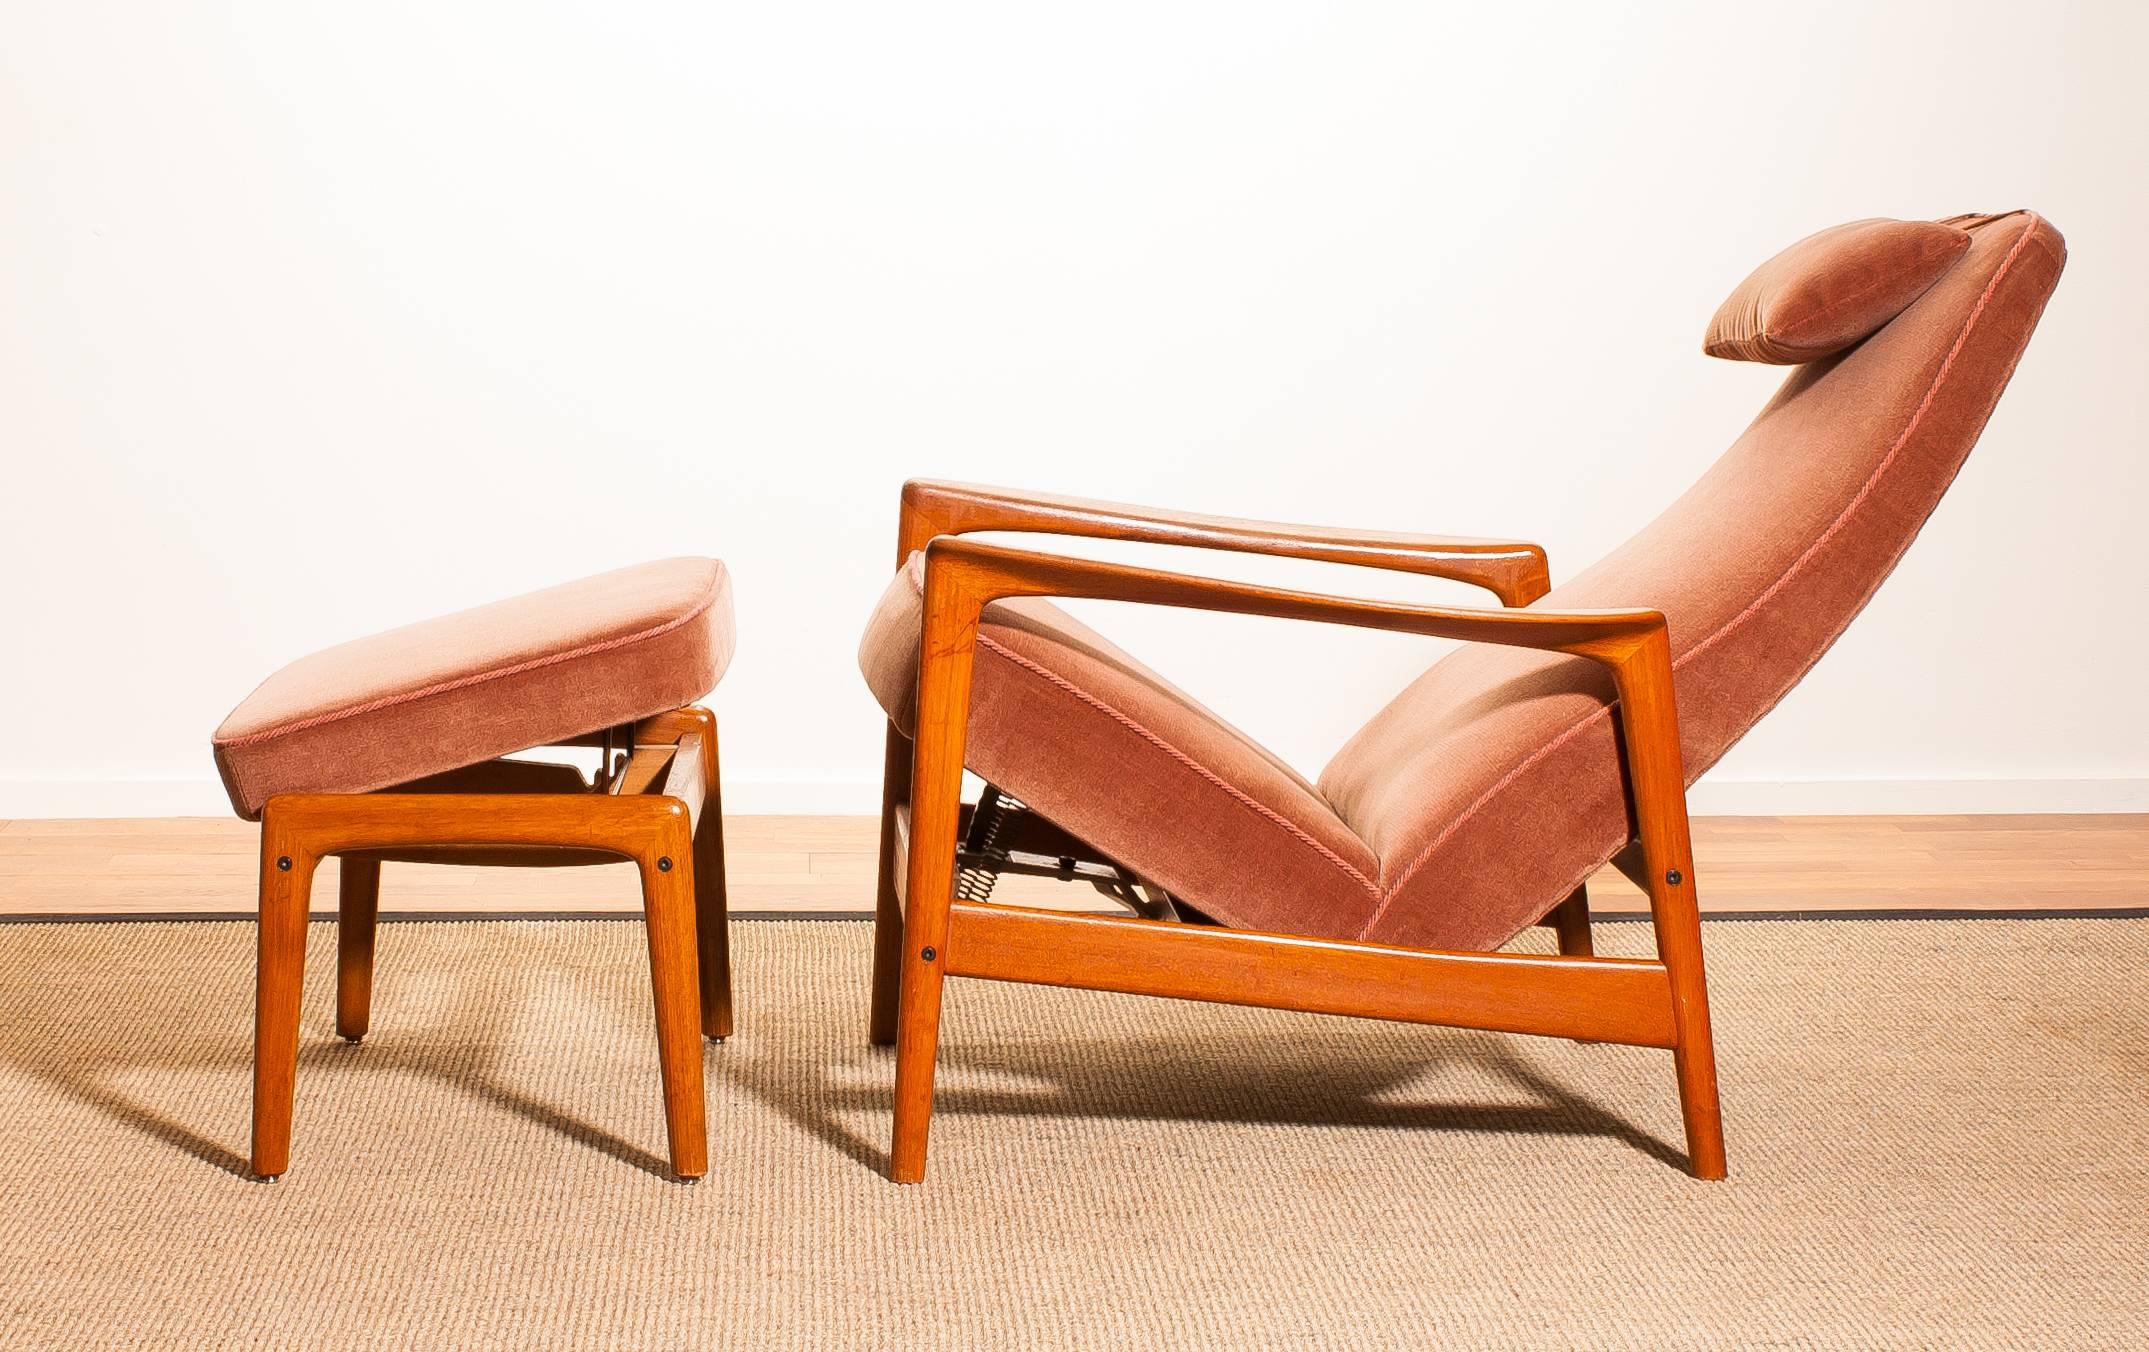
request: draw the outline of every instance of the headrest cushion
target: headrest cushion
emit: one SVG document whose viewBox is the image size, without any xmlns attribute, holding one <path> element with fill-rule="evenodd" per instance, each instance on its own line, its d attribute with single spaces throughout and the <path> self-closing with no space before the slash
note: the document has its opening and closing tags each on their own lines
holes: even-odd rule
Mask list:
<svg viewBox="0 0 2149 1352">
<path fill-rule="evenodd" d="M 1968 249 L 1971 235 L 1955 226 L 1929 222 L 1871 218 L 1834 227 L 1797 242 L 1756 269 L 1722 304 L 1705 335 L 1704 352 L 1713 357 L 1784 365 L 1805 363 L 1842 350 L 1869 336 L 1908 307 L 1956 264 Z"/>
</svg>

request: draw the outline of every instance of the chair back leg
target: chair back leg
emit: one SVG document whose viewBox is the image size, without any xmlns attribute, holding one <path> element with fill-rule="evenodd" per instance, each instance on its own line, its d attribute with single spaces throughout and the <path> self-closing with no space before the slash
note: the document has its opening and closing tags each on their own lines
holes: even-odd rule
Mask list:
<svg viewBox="0 0 2149 1352">
<path fill-rule="evenodd" d="M 1674 1057 L 1692 1175 L 1702 1179 L 1724 1179 L 1727 1167 L 1711 1029 L 1674 683 L 1667 639 L 1659 629 L 1613 670 L 1619 696 L 1619 720 L 1639 841 L 1639 865 L 1651 907 L 1659 959 L 1667 970 L 1675 1035 Z"/>
<path fill-rule="evenodd" d="M 369 1030 L 381 863 L 376 859 L 347 856 L 338 859 L 339 877 L 338 966 L 336 1027 L 339 1035 L 354 1043 L 362 1041 Z"/>
<path fill-rule="evenodd" d="M 1675 1033 L 1674 1062 L 1688 1147 L 1689 1170 L 1697 1179 L 1716 1180 L 1727 1176 L 1727 1161 L 1695 891 L 1689 874 L 1681 886 L 1660 882 L 1650 890 L 1658 952 L 1669 977 Z"/>
<path fill-rule="evenodd" d="M 1573 893 L 1554 910 L 1551 920 L 1557 936 L 1559 952 L 1563 955 L 1585 957 L 1594 955 L 1587 887 L 1586 883 L 1576 887 Z"/>
<path fill-rule="evenodd" d="M 891 1046 L 896 1042 L 903 945 L 903 916 L 900 886 L 897 876 L 898 812 L 908 801 L 913 765 L 913 744 L 892 722 L 887 729 L 879 845 L 869 1038 L 872 1045 Z"/>
</svg>

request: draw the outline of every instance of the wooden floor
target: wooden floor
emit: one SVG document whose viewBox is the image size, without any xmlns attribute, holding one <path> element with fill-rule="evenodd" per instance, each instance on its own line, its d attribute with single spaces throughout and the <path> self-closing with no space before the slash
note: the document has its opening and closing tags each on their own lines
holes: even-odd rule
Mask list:
<svg viewBox="0 0 2149 1352">
<path fill-rule="evenodd" d="M 2149 908 L 2149 815 L 1701 818 L 1694 822 L 1700 895 L 1705 911 L 1750 913 L 1861 910 L 2078 911 Z M 234 819 L 183 818 L 0 821 L 0 917 L 47 916 L 252 915 L 258 828 Z M 873 907 L 875 822 L 865 817 L 734 817 L 726 823 L 732 908 L 745 913 L 857 914 Z M 633 912 L 639 906 L 631 867 L 495 870 L 390 864 L 384 871 L 381 905 L 388 914 L 500 914 Z M 1040 879 L 1006 878 L 995 899 L 1081 909 L 1102 903 L 1090 889 Z M 1591 884 L 1598 913 L 1638 912 L 1641 895 L 1609 871 Z M 315 910 L 334 909 L 335 869 L 327 868 L 316 887 Z"/>
</svg>

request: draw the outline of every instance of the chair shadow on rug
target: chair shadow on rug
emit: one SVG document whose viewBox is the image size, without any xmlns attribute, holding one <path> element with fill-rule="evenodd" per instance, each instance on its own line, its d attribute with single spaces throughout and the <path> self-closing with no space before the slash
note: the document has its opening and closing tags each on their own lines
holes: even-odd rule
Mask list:
<svg viewBox="0 0 2149 1352">
<path fill-rule="evenodd" d="M 111 985 L 84 990 L 85 982 L 57 980 L 48 966 L 35 984 L 18 970 L 19 990 L 0 985 L 0 1005 L 28 1010 L 20 1030 L 35 1033 L 0 1045 L 0 1067 L 28 1076 L 125 1127 L 236 1178 L 252 1177 L 246 1153 L 124 1084 L 135 1077 L 226 1077 L 243 1087 L 253 1067 L 250 1028 L 244 1021 L 203 1024 L 199 989 L 180 983 L 131 979 L 126 968 L 111 969 Z M 399 1075 L 434 1081 L 659 1179 L 672 1178 L 669 1161 L 498 1074 L 502 1055 L 516 1043 L 516 1015 L 541 969 L 519 971 L 511 966 L 463 972 L 409 972 L 451 992 L 420 1022 L 397 1020 L 394 959 L 387 960 L 381 993 L 385 1036 L 355 1045 L 335 1036 L 333 1002 L 312 1002 L 303 1013 L 300 1067 L 318 1073 L 328 1093 L 348 1092 L 333 1072 Z M 583 972 L 569 972 L 579 998 L 628 1029 L 647 1014 L 648 992 L 631 981 L 583 981 Z M 143 1046 L 142 1029 L 180 1029 L 177 1046 Z M 309 955 L 309 966 L 334 965 L 334 940 Z M 70 1017 L 85 998 L 103 1015 L 93 1022 Z M 251 951 L 251 928 L 234 924 L 232 942 Z M 516 972 L 518 980 L 503 994 L 498 973 Z M 394 943 L 396 924 L 383 924 L 384 949 Z M 233 1139 L 244 1144 L 244 1119 L 233 1124 Z M 106 956 L 86 948 L 86 962 Z"/>
<path fill-rule="evenodd" d="M 1511 1043 L 1479 1034 L 1461 1034 L 1422 1048 L 1339 1063 L 1325 1042 L 1294 1043 L 1281 1024 L 1275 1036 L 1235 1032 L 1179 1044 L 1141 1034 L 947 1045 L 940 1054 L 950 1079 L 940 1090 L 939 1111 L 957 1116 L 1187 1122 L 1220 1125 L 1297 1125 L 1407 1131 L 1599 1137 L 1614 1141 L 1678 1170 L 1686 1166 L 1684 1146 L 1649 1131 L 1591 1095 L 1546 1073 Z M 883 1054 L 858 1058 L 846 1047 L 813 1061 L 814 1082 L 804 1087 L 780 1068 L 728 1060 L 719 1069 L 734 1088 L 754 1095 L 796 1127 L 867 1169 L 886 1171 L 889 1153 L 872 1138 L 892 1107 Z M 1528 1102 L 1433 1098 L 1439 1090 L 1411 1091 L 1412 1083 L 1451 1067 L 1477 1072 Z M 1576 1050 L 1620 1057 L 1625 1050 L 1605 1044 Z M 980 1074 L 1001 1082 L 980 1086 Z"/>
</svg>

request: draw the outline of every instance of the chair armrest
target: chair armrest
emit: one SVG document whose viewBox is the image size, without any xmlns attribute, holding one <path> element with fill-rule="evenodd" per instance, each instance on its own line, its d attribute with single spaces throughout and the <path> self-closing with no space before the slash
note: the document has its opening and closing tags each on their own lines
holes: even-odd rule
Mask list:
<svg viewBox="0 0 2149 1352">
<path fill-rule="evenodd" d="M 977 532 L 1036 532 L 1235 551 L 1374 567 L 1466 582 L 1493 592 L 1506 606 L 1527 605 L 1550 589 L 1546 551 L 1533 544 L 1260 522 L 978 486 L 913 479 L 903 488 L 897 566 L 934 538 Z"/>
<path fill-rule="evenodd" d="M 992 600 L 1015 596 L 1091 598 L 1330 623 L 1561 652 L 1591 658 L 1616 668 L 1653 641 L 1664 646 L 1666 619 L 1656 610 L 1591 610 L 1566 612 L 1434 606 L 1313 593 L 1002 546 L 942 535 L 929 541 L 925 552 L 926 658 L 939 651 L 929 639 L 938 628 L 948 637 L 974 635 L 979 611 Z"/>
</svg>

